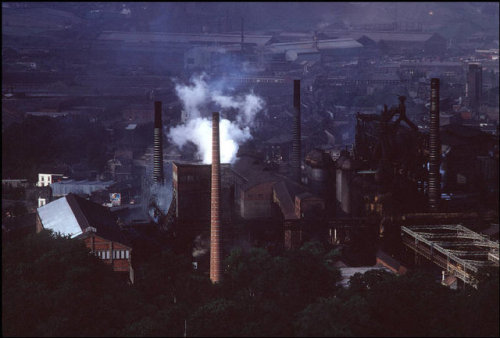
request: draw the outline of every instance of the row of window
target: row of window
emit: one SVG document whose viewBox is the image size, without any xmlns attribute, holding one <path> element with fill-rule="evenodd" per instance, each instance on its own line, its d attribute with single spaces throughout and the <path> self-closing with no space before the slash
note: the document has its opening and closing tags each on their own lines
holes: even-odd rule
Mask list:
<svg viewBox="0 0 500 338">
<path fill-rule="evenodd" d="M 113 250 L 113 259 L 128 259 L 129 257 L 129 250 Z M 99 258 L 104 259 L 111 259 L 111 250 L 98 250 L 94 252 Z"/>
</svg>

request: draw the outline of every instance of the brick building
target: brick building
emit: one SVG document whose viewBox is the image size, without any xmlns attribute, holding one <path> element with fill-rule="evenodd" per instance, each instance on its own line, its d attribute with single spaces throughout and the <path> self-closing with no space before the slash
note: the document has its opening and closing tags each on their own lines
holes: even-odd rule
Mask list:
<svg viewBox="0 0 500 338">
<path fill-rule="evenodd" d="M 69 194 L 63 197 L 45 205 L 37 209 L 36 226 L 36 231 L 39 232 L 43 229 L 50 229 L 58 233 L 83 240 L 92 253 L 99 257 L 107 264 L 111 265 L 114 271 L 127 275 L 130 281 L 134 283 L 134 271 L 131 264 L 132 247 L 126 237 L 125 237 L 116 221 L 116 217 L 106 208 L 73 194 Z"/>
</svg>

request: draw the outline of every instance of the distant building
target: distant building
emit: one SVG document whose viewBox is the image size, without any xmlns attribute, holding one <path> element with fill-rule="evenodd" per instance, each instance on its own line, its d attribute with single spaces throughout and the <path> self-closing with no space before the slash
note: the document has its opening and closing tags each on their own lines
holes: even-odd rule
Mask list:
<svg viewBox="0 0 500 338">
<path fill-rule="evenodd" d="M 447 42 L 446 39 L 439 34 L 411 32 L 381 32 L 359 31 L 353 31 L 349 32 L 335 32 L 335 34 L 340 35 L 345 38 L 351 38 L 361 43 L 365 46 L 369 46 L 375 43 L 381 52 L 388 54 L 407 54 L 414 55 L 415 53 L 434 54 L 438 54 L 445 51 Z"/>
<path fill-rule="evenodd" d="M 469 101 L 469 106 L 473 111 L 476 116 L 477 116 L 482 96 L 482 68 L 481 64 L 469 64 L 467 76 L 466 91 L 466 96 Z"/>
<path fill-rule="evenodd" d="M 72 180 L 62 180 L 51 185 L 54 197 L 63 196 L 70 194 L 78 194 L 89 195 L 98 190 L 103 190 L 107 188 L 115 183 L 114 181 L 99 181 L 81 180 L 79 181 L 70 179 Z"/>
<path fill-rule="evenodd" d="M 48 186 L 56 182 L 60 182 L 63 178 L 65 174 L 51 174 L 39 173 L 38 175 L 38 179 L 37 186 L 39 187 Z"/>
<path fill-rule="evenodd" d="M 36 231 L 39 232 L 43 229 L 49 229 L 57 233 L 75 238 L 82 239 L 90 251 L 100 258 L 107 264 L 111 265 L 114 271 L 118 272 L 127 273 L 131 282 L 134 283 L 134 272 L 131 263 L 132 248 L 123 234 L 115 218 L 108 209 L 97 204 L 86 200 L 73 194 L 70 194 L 64 197 L 47 204 L 37 209 L 36 226 Z"/>
<path fill-rule="evenodd" d="M 452 124 L 441 127 L 441 139 L 443 151 L 442 168 L 442 182 L 444 190 L 448 192 L 477 192 L 482 190 L 489 191 L 498 191 L 498 155 L 493 154 L 493 150 L 498 143 L 498 138 L 492 135 L 483 132 L 478 128 L 469 127 L 455 124 Z"/>
<path fill-rule="evenodd" d="M 127 106 L 122 112 L 122 116 L 123 120 L 130 124 L 129 125 L 133 124 L 137 125 L 138 124 L 143 124 L 153 122 L 153 118 L 152 109 L 151 105 L 132 104 L 134 105 Z"/>
<path fill-rule="evenodd" d="M 2 179 L 2 187 L 5 188 L 9 187 L 14 188 L 22 187 L 25 188 L 29 186 L 29 183 L 27 179 Z"/>
</svg>

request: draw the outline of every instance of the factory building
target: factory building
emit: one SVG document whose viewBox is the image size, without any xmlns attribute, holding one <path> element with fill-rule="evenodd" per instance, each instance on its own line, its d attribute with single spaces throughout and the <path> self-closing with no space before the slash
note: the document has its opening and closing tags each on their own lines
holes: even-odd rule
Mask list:
<svg viewBox="0 0 500 338">
<path fill-rule="evenodd" d="M 443 177 L 443 191 L 446 192 L 447 204 L 451 206 L 454 196 L 461 194 L 467 194 L 490 191 L 491 192 L 498 191 L 498 138 L 483 132 L 476 128 L 464 126 L 456 124 L 452 124 L 441 127 L 443 154 L 443 163 L 442 167 Z"/>
<path fill-rule="evenodd" d="M 437 33 L 398 32 L 381 32 L 361 31 L 339 32 L 333 32 L 324 31 L 328 34 L 334 34 L 342 36 L 344 38 L 349 38 L 361 43 L 365 46 L 372 46 L 374 43 L 382 53 L 389 54 L 395 54 L 399 55 L 403 54 L 412 55 L 425 53 L 426 54 L 438 54 L 444 52 L 446 49 L 446 39 Z"/>
<path fill-rule="evenodd" d="M 200 228 L 207 230 L 209 227 L 210 216 L 211 172 L 211 165 L 203 164 L 185 163 L 176 161 L 172 163 L 173 200 L 175 200 L 175 218 L 177 222 L 187 229 L 199 230 Z M 221 164 L 221 181 L 223 205 L 228 206 L 232 205 L 230 197 L 233 193 L 232 174 L 229 164 Z M 225 222 L 230 220 L 232 211 L 227 208 L 223 208 L 221 216 Z"/>
<path fill-rule="evenodd" d="M 277 182 L 277 178 L 270 172 L 265 170 L 265 164 L 258 162 L 255 158 L 248 156 L 243 156 L 234 164 L 232 170 L 235 174 L 235 206 L 240 217 L 247 220 L 258 218 L 270 218 L 272 215 L 272 187 Z"/>
</svg>

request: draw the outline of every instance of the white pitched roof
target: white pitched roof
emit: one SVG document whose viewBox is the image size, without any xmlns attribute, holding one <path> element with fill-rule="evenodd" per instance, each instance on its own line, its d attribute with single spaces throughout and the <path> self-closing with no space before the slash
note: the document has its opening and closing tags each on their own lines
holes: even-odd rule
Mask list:
<svg viewBox="0 0 500 338">
<path fill-rule="evenodd" d="M 66 196 L 38 208 L 38 213 L 44 228 L 52 230 L 63 235 L 70 235 L 72 239 L 82 233 L 82 230 L 70 206 L 67 201 Z"/>
</svg>

